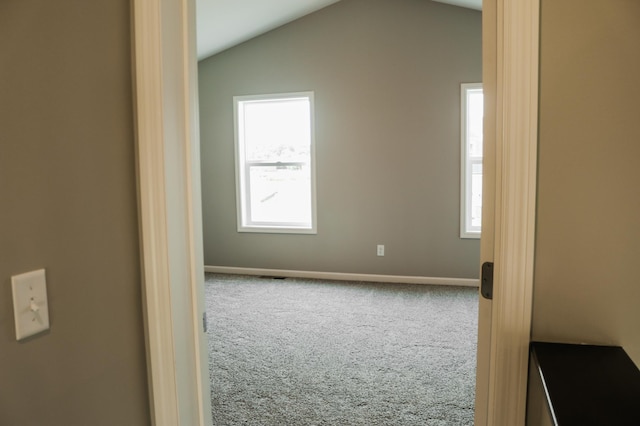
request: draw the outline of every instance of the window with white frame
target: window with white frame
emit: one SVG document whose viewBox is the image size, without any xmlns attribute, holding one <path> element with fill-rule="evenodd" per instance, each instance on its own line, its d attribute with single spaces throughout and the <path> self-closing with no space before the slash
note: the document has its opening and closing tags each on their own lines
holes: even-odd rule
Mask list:
<svg viewBox="0 0 640 426">
<path fill-rule="evenodd" d="M 481 230 L 482 200 L 482 172 L 483 138 L 483 91 L 481 83 L 461 84 L 461 151 L 462 155 L 461 168 L 461 203 L 460 238 L 480 238 Z"/>
<path fill-rule="evenodd" d="M 236 183 L 239 232 L 316 233 L 314 142 L 314 92 L 300 92 L 272 95 L 244 96 L 234 96 L 236 161 Z"/>
</svg>

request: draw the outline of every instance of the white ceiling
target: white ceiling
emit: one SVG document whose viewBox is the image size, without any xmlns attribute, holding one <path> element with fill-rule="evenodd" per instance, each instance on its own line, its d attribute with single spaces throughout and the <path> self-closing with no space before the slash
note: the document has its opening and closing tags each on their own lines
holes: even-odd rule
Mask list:
<svg viewBox="0 0 640 426">
<path fill-rule="evenodd" d="M 482 0 L 433 0 L 433 1 L 464 7 L 478 10 L 482 10 Z"/>
<path fill-rule="evenodd" d="M 207 57 L 299 18 L 334 3 L 339 0 L 196 0 L 196 12 L 198 59 Z"/>
<path fill-rule="evenodd" d="M 303 16 L 335 3 L 340 0 L 196 0 L 197 47 L 198 59 L 202 59 L 276 28 Z M 433 0 L 440 2 L 481 10 L 482 0 Z"/>
</svg>

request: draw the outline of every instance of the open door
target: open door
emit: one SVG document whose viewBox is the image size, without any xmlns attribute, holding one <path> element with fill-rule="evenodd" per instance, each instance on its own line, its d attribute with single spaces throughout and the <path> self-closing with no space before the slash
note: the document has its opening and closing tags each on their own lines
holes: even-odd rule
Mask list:
<svg viewBox="0 0 640 426">
<path fill-rule="evenodd" d="M 485 106 L 483 147 L 483 201 L 481 249 L 481 265 L 491 263 L 490 271 L 493 279 L 491 299 L 480 294 L 476 389 L 475 426 L 525 425 L 528 359 L 531 324 L 535 215 L 537 140 L 539 0 L 483 0 L 483 82 Z"/>
</svg>

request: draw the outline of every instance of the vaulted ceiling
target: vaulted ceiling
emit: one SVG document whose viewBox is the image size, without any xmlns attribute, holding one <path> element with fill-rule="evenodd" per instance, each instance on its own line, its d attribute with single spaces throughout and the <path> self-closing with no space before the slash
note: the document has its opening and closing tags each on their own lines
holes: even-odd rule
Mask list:
<svg viewBox="0 0 640 426">
<path fill-rule="evenodd" d="M 199 60 L 205 58 L 297 19 L 303 16 L 333 4 L 340 0 L 196 0 L 197 47 Z M 481 10 L 482 0 L 432 0 L 459 6 Z"/>
</svg>

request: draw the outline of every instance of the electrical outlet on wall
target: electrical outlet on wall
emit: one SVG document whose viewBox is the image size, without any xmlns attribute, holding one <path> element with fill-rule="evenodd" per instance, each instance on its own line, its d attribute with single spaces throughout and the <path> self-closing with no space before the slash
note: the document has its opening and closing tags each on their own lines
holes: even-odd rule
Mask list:
<svg viewBox="0 0 640 426">
<path fill-rule="evenodd" d="M 386 246 L 378 244 L 380 245 L 377 245 L 377 256 L 384 256 L 385 254 L 385 247 Z"/>
</svg>

